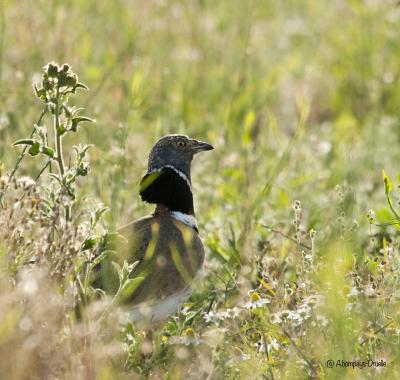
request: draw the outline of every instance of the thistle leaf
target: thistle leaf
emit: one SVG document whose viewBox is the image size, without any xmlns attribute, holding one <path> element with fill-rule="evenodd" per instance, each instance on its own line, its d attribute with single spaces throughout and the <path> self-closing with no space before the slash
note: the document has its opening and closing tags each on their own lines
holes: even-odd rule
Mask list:
<svg viewBox="0 0 400 380">
<path fill-rule="evenodd" d="M 32 146 L 36 141 L 37 140 L 29 139 L 20 139 L 13 143 L 13 146 L 22 145 L 28 145 Z"/>
<path fill-rule="evenodd" d="M 40 146 L 39 142 L 34 142 L 30 148 L 29 148 L 28 152 L 31 156 L 35 156 L 39 154 L 40 152 Z"/>
<path fill-rule="evenodd" d="M 42 146 L 40 150 L 42 154 L 44 154 L 51 158 L 53 158 L 55 153 L 54 149 L 50 147 L 46 146 Z"/>
<path fill-rule="evenodd" d="M 74 90 L 78 89 L 76 88 L 81 88 L 87 90 L 89 90 L 89 88 L 84 84 L 80 82 L 79 82 L 74 86 Z"/>
</svg>

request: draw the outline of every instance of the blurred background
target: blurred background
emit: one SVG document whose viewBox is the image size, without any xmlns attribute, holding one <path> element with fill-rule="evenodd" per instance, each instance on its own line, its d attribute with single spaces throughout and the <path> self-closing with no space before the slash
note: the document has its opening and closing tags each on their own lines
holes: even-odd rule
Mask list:
<svg viewBox="0 0 400 380">
<path fill-rule="evenodd" d="M 265 248 L 275 264 L 266 266 L 272 278 L 280 273 L 278 289 L 299 281 L 296 265 L 301 259 L 302 247 L 292 248 L 284 234 L 299 242 L 295 233 L 302 232 L 306 241 L 311 228 L 316 230 L 316 255 L 328 267 L 311 279 L 315 292 L 325 291 L 324 284 L 333 281 L 330 306 L 324 311 L 333 327 L 327 340 L 319 340 L 320 326 L 299 338 L 300 343 L 325 359 L 356 355 L 361 332 L 379 330 L 389 318 L 395 321 L 385 343 L 377 338 L 373 347 L 363 343 L 364 354 L 382 355 L 399 364 L 399 350 L 394 347 L 400 329 L 397 298 L 393 304 L 383 298 L 363 299 L 346 331 L 344 313 L 347 298 L 335 299 L 337 288 L 349 293 L 356 264 L 362 266 L 358 275 L 367 282 L 382 272 L 363 264 L 386 256 L 386 247 L 392 243 L 392 252 L 397 252 L 397 233 L 388 225 L 375 230 L 366 217 L 369 208 L 374 210 L 374 222 L 386 224 L 392 217 L 387 208 L 381 173 L 383 168 L 399 183 L 400 136 L 399 119 L 400 91 L 400 6 L 398 1 L 380 0 L 197 1 L 61 0 L 3 0 L 0 4 L 0 161 L 3 175 L 14 166 L 20 149 L 11 148 L 14 141 L 29 135 L 42 107 L 33 94 L 32 83 L 40 81 L 43 66 L 49 61 L 68 62 L 90 90 L 80 92 L 74 99 L 96 123 L 81 126 L 78 133 L 63 140 L 66 146 L 87 143 L 95 145 L 90 154 L 91 173 L 79 182 L 79 198 L 101 203 L 111 210 L 105 215 L 107 227 L 113 229 L 152 210 L 138 198 L 139 181 L 146 168 L 148 152 L 155 141 L 167 133 L 182 133 L 211 143 L 217 149 L 194 159 L 192 176 L 196 212 L 207 255 L 206 272 L 219 271 L 221 264 L 245 276 L 255 267 L 256 256 Z M 298 355 L 294 349 L 285 357 L 277 348 L 274 365 L 281 365 L 282 375 L 305 373 L 286 358 Z M 254 360 L 248 368 L 238 366 L 244 379 L 250 377 L 259 360 L 248 342 L 239 347 Z M 18 174 L 35 177 L 42 166 L 39 158 L 23 162 Z M 391 297 L 398 285 L 397 277 L 382 285 L 381 293 Z M 292 205 L 297 199 L 301 202 L 301 232 L 293 223 L 300 214 Z M 239 288 L 239 297 L 245 298 L 250 285 Z M 335 278 L 328 268 L 335 268 L 342 274 Z M 344 378 L 349 372 L 335 372 L 337 378 Z M 225 298 L 227 308 L 236 303 Z M 345 247 L 336 249 L 337 242 L 344 242 Z M 397 208 L 398 194 L 393 198 Z"/>
<path fill-rule="evenodd" d="M 307 121 L 286 162 L 280 169 L 266 205 L 272 208 L 308 194 L 311 210 L 322 207 L 324 194 L 340 182 L 356 188 L 355 196 L 372 198 L 380 178 L 381 169 L 394 170 L 400 151 L 396 149 L 400 136 L 398 124 L 400 41 L 398 34 L 400 8 L 395 1 L 230 1 L 217 2 L 211 1 L 18 1 L 3 0 L 1 7 L 0 70 L 0 158 L 7 170 L 15 162 L 17 152 L 9 147 L 12 142 L 28 135 L 40 111 L 40 104 L 33 96 L 32 83 L 40 80 L 41 68 L 49 61 L 68 62 L 90 88 L 90 92 L 80 94 L 76 102 L 86 107 L 86 112 L 96 118 L 97 124 L 84 126 L 76 139 L 67 140 L 64 144 L 93 143 L 91 183 L 87 181 L 88 191 L 112 208 L 111 217 L 120 222 L 143 213 L 137 195 L 137 185 L 145 167 L 149 149 L 156 139 L 167 133 L 183 133 L 209 141 L 217 147 L 214 154 L 200 157 L 193 167 L 196 203 L 209 196 L 214 206 L 201 212 L 229 217 L 233 208 L 235 214 L 263 188 L 299 124 L 300 108 L 307 109 Z M 34 175 L 34 167 L 23 167 L 27 175 Z"/>
</svg>

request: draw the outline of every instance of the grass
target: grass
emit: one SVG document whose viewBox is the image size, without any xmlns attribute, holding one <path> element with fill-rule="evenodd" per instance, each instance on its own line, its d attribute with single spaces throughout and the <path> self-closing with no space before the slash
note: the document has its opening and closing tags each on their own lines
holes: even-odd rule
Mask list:
<svg viewBox="0 0 400 380">
<path fill-rule="evenodd" d="M 140 378 L 279 379 L 294 378 L 351 379 L 397 379 L 400 375 L 399 255 L 398 238 L 399 161 L 400 45 L 397 32 L 400 10 L 395 1 L 221 1 L 56 1 L 3 0 L 0 4 L 0 146 L 2 205 L 0 212 L 0 378 L 15 379 L 48 378 L 107 379 Z M 156 139 L 167 133 L 181 133 L 213 143 L 216 151 L 195 159 L 192 176 L 197 217 L 206 252 L 205 275 L 189 301 L 160 331 L 149 334 L 127 323 L 113 300 L 98 294 L 90 285 L 87 262 L 92 263 L 95 246 L 103 234 L 152 210 L 138 198 L 138 184 L 146 166 L 149 149 Z M 40 81 L 42 67 L 50 61 L 68 62 L 90 90 L 77 93 L 70 101 L 98 121 L 80 126 L 77 133 L 68 133 L 63 139 L 65 168 L 75 167 L 73 145 L 93 144 L 84 161 L 90 163 L 90 174 L 76 179 L 74 204 L 64 203 L 57 182 L 50 176 L 45 156 L 24 157 L 10 184 L 7 179 L 22 150 L 11 145 L 30 134 L 43 106 L 33 93 L 32 83 Z M 57 143 L 51 136 L 53 119 L 48 113 L 41 122 L 49 129 L 49 144 Z M 71 220 L 65 224 L 63 216 L 71 205 Z M 26 265 L 35 255 L 42 264 Z M 382 168 L 391 178 L 382 179 Z M 122 282 L 128 268 L 121 268 Z"/>
</svg>

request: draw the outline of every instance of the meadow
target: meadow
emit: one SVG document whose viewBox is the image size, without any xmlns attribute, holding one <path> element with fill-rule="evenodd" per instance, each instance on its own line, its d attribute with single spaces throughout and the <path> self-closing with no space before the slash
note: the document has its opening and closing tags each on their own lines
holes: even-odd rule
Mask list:
<svg viewBox="0 0 400 380">
<path fill-rule="evenodd" d="M 399 36 L 400 6 L 395 0 L 278 1 L 142 0 L 0 1 L 0 379 L 318 379 L 400 379 L 400 254 L 398 241 L 400 226 L 400 40 Z M 157 139 L 168 133 L 180 133 L 212 143 L 216 150 L 194 158 L 192 177 L 196 214 L 206 253 L 204 275 L 187 303 L 157 331 L 144 331 L 126 320 L 115 299 L 102 293 L 92 282 L 93 267 L 105 257 L 95 254 L 104 237 L 123 225 L 153 210 L 138 197 L 139 182 L 146 169 L 148 152 Z M 65 67 L 65 95 L 53 92 L 54 99 L 68 99 L 69 107 L 49 107 L 47 95 L 53 91 L 51 82 L 41 81 L 44 71 L 52 78 L 50 61 Z M 128 279 L 129 267 L 116 268 L 122 285 Z"/>
</svg>

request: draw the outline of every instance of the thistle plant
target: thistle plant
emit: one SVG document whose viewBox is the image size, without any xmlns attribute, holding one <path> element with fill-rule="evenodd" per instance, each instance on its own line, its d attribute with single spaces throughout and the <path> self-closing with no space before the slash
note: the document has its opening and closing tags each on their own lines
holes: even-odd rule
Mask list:
<svg viewBox="0 0 400 380">
<path fill-rule="evenodd" d="M 0 189 L 0 200 L 2 207 L 0 215 L 0 224 L 10 226 L 1 238 L 9 243 L 6 253 L 8 266 L 13 274 L 24 269 L 25 264 L 34 262 L 39 263 L 43 261 L 48 268 L 51 276 L 60 280 L 64 289 L 73 284 L 75 301 L 78 306 L 87 304 L 95 291 L 91 286 L 92 270 L 105 256 L 106 252 L 96 254 L 97 243 L 101 241 L 99 227 L 99 223 L 106 209 L 103 205 L 82 207 L 82 203 L 76 202 L 76 181 L 89 173 L 90 169 L 87 155 L 91 145 L 83 145 L 73 146 L 69 152 L 63 147 L 64 137 L 70 133 L 76 133 L 82 122 L 94 122 L 91 118 L 81 115 L 83 109 L 71 104 L 69 99 L 80 89 L 89 89 L 81 82 L 68 64 L 59 65 L 52 62 L 44 66 L 41 83 L 33 85 L 35 94 L 44 106 L 29 138 L 17 140 L 13 145 L 24 147 L 14 167 L 6 178 L 2 178 Z M 18 185 L 24 182 L 16 174 L 25 157 L 45 158 L 43 164 L 35 178 L 29 180 L 27 185 Z M 46 171 L 50 179 L 41 186 L 38 180 Z M 46 125 L 50 120 L 52 128 Z"/>
<path fill-rule="evenodd" d="M 63 149 L 63 138 L 69 133 L 76 132 L 82 122 L 95 122 L 90 118 L 80 114 L 83 109 L 70 105 L 69 101 L 71 96 L 79 89 L 88 89 L 86 85 L 80 82 L 77 75 L 73 72 L 68 64 L 59 65 L 51 61 L 43 69 L 41 85 L 34 84 L 34 90 L 37 98 L 45 104 L 38 122 L 34 126 L 34 130 L 29 138 L 16 141 L 14 145 L 24 145 L 25 147 L 10 177 L 14 175 L 22 159 L 28 153 L 31 157 L 44 156 L 47 160 L 36 179 L 48 168 L 51 176 L 58 185 L 56 200 L 60 202 L 65 209 L 65 218 L 68 222 L 71 217 L 71 205 L 75 199 L 75 189 L 74 184 L 78 177 L 87 175 L 90 169 L 86 157 L 91 145 L 84 145 L 74 146 L 74 158 L 70 167 L 65 164 Z M 49 140 L 47 126 L 41 123 L 44 117 L 49 111 L 53 120 L 53 147 Z M 57 168 L 56 174 L 52 170 L 53 162 Z"/>
</svg>

